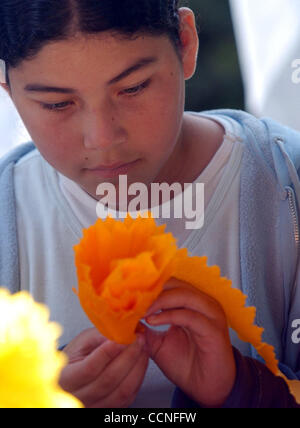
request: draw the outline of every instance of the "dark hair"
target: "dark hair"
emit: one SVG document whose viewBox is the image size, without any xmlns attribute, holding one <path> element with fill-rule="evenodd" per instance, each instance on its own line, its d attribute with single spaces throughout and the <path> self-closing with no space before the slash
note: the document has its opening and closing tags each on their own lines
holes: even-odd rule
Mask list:
<svg viewBox="0 0 300 428">
<path fill-rule="evenodd" d="M 0 0 L 0 58 L 6 62 L 6 80 L 9 85 L 8 69 L 16 67 L 25 59 L 33 59 L 47 43 L 69 39 L 79 33 L 88 35 L 110 30 L 116 37 L 132 39 L 136 36 L 146 34 L 156 36 L 167 35 L 173 44 L 179 59 L 181 46 L 178 10 L 180 6 L 188 3 L 178 0 Z"/>
</svg>

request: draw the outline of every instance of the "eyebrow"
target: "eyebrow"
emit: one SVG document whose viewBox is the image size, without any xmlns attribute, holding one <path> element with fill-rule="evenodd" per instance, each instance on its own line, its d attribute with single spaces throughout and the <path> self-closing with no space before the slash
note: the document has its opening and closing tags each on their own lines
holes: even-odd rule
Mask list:
<svg viewBox="0 0 300 428">
<path fill-rule="evenodd" d="M 107 85 L 111 85 L 119 82 L 133 73 L 139 70 L 157 62 L 159 58 L 155 57 L 144 57 L 146 58 L 141 58 L 136 62 L 117 76 L 109 81 Z M 25 91 L 32 92 L 59 93 L 64 94 L 73 94 L 79 92 L 72 88 L 67 88 L 55 87 L 32 83 L 34 84 L 27 84 L 24 88 Z"/>
</svg>

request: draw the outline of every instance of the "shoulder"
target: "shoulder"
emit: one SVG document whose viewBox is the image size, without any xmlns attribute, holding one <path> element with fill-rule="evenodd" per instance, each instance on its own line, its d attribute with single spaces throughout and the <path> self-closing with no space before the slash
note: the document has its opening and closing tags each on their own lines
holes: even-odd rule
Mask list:
<svg viewBox="0 0 300 428">
<path fill-rule="evenodd" d="M 0 159 L 0 176 L 6 169 L 10 167 L 13 168 L 18 161 L 19 161 L 25 156 L 29 153 L 35 150 L 35 146 L 32 142 L 28 142 L 21 145 L 15 148 L 10 151 Z"/>
<path fill-rule="evenodd" d="M 274 171 L 279 181 L 285 176 L 290 175 L 291 164 L 294 169 L 300 172 L 300 132 L 284 125 L 270 118 L 258 118 L 244 111 L 227 109 L 213 110 L 206 112 L 206 114 L 226 116 L 238 122 L 244 131 L 244 143 L 251 153 L 252 157 L 263 161 L 270 169 Z M 286 185 L 289 183 L 280 183 Z"/>
<path fill-rule="evenodd" d="M 300 132 L 294 129 L 288 127 L 277 122 L 270 118 L 263 118 L 262 121 L 265 125 L 268 131 L 269 137 L 272 143 L 277 145 L 283 143 L 285 152 L 293 163 L 296 169 L 299 170 L 300 168 Z"/>
<path fill-rule="evenodd" d="M 29 151 L 22 155 L 19 159 L 15 161 L 14 166 L 14 172 L 15 180 L 24 175 L 25 174 L 27 175 L 33 173 L 32 172 L 34 168 L 34 173 L 36 173 L 36 169 L 41 167 L 42 161 L 42 157 L 38 150 L 34 148 L 34 149 Z"/>
<path fill-rule="evenodd" d="M 202 112 L 208 115 L 216 115 L 225 116 L 235 120 L 240 123 L 245 130 L 249 130 L 253 132 L 255 137 L 262 138 L 266 138 L 270 140 L 281 138 L 288 139 L 288 142 L 294 146 L 295 142 L 299 143 L 300 137 L 300 132 L 284 125 L 270 118 L 266 117 L 262 118 L 258 118 L 251 114 L 241 110 L 227 109 L 219 109 L 217 110 L 213 110 Z"/>
<path fill-rule="evenodd" d="M 49 188 L 53 183 L 52 176 L 56 174 L 49 174 L 49 170 L 53 170 L 50 166 L 48 167 L 47 163 L 37 149 L 33 149 L 26 153 L 16 161 L 13 167 L 13 184 L 17 211 L 24 214 L 25 211 L 28 211 L 30 217 L 32 215 L 31 211 L 34 206 L 36 218 L 41 208 L 48 205 L 50 200 L 49 193 Z"/>
<path fill-rule="evenodd" d="M 33 203 L 39 199 L 41 194 L 45 193 L 45 186 L 44 161 L 37 149 L 35 149 L 30 151 L 23 156 L 14 164 L 13 177 L 13 183 L 16 201 L 18 209 L 24 205 L 24 200 L 28 206 L 30 200 Z"/>
</svg>

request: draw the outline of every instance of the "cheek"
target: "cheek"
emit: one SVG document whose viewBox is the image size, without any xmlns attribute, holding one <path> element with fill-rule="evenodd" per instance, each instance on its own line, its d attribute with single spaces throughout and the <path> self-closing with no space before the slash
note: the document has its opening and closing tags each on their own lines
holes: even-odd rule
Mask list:
<svg viewBox="0 0 300 428">
<path fill-rule="evenodd" d="M 164 90 L 157 93 L 151 100 L 146 111 L 139 111 L 135 129 L 136 135 L 133 141 L 137 141 L 144 153 L 148 154 L 150 158 L 157 159 L 163 156 L 169 156 L 176 144 L 181 130 L 182 120 L 184 111 L 185 97 L 184 85 L 178 82 L 176 84 L 164 85 Z"/>
<path fill-rule="evenodd" d="M 74 128 L 67 126 L 63 119 L 59 120 L 57 118 L 49 119 L 42 114 L 38 114 L 33 117 L 22 118 L 26 127 L 42 156 L 56 169 L 63 173 L 72 171 L 80 159 L 79 156 L 79 144 L 75 142 L 78 140 L 78 133 L 76 141 L 76 133 L 74 132 Z"/>
</svg>

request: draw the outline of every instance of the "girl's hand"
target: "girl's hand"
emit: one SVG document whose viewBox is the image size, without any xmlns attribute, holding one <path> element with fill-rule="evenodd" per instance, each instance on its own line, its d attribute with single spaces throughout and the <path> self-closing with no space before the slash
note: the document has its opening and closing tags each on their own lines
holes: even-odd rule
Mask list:
<svg viewBox="0 0 300 428">
<path fill-rule="evenodd" d="M 145 350 L 145 338 L 141 335 L 134 344 L 127 346 L 119 345 L 106 339 L 96 329 L 92 328 L 83 332 L 68 345 L 64 350 L 67 355 L 69 360 L 68 364 L 62 372 L 60 380 L 61 387 L 75 396 L 88 408 L 125 408 L 130 406 L 134 401 L 142 383 L 146 372 L 149 360 L 148 354 Z"/>
<path fill-rule="evenodd" d="M 206 407 L 220 407 L 225 402 L 233 387 L 236 376 L 236 367 L 225 314 L 218 302 L 188 284 L 172 278 L 165 286 L 163 291 L 157 300 L 148 311 L 145 318 L 148 324 L 155 326 L 167 324 L 172 324 L 167 332 L 156 332 L 147 328 L 146 335 L 148 351 L 151 357 L 170 380 L 195 401 Z M 162 313 L 156 314 L 159 310 Z"/>
</svg>

